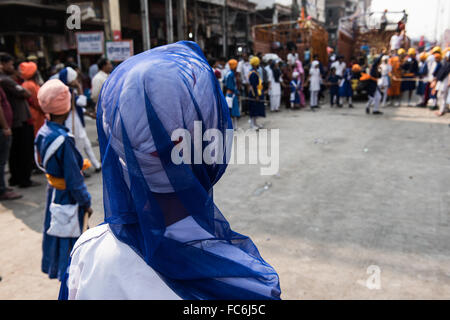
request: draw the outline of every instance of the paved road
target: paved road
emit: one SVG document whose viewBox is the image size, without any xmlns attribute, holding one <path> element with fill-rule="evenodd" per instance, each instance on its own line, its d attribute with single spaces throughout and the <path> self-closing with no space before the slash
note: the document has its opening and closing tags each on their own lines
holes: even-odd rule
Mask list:
<svg viewBox="0 0 450 320">
<path fill-rule="evenodd" d="M 285 111 L 270 115 L 262 121 L 267 128 L 280 128 L 280 172 L 274 176 L 261 176 L 259 165 L 231 165 L 215 189 L 215 201 L 235 231 L 249 235 L 257 245 L 262 255 L 279 272 L 283 299 L 450 299 L 450 293 L 450 116 L 436 118 L 429 110 L 410 108 L 386 108 L 384 116 L 366 116 L 362 104 L 353 109 L 331 109 L 325 105 L 317 114 L 307 111 Z M 59 283 L 40 273 L 41 243 L 45 187 L 24 190 L 25 197 L 20 200 L 2 203 L 8 210 L 0 210 L 0 275 L 4 278 L 0 283 L 0 299 L 52 299 L 57 296 Z M 102 221 L 101 173 L 86 180 L 94 199 L 92 225 Z M 96 140 L 95 121 L 88 121 L 88 130 L 92 141 Z M 240 126 L 247 127 L 246 119 L 241 119 Z M 261 191 L 266 182 L 271 184 L 267 190 Z M 44 181 L 44 176 L 35 176 L 37 180 Z"/>
</svg>

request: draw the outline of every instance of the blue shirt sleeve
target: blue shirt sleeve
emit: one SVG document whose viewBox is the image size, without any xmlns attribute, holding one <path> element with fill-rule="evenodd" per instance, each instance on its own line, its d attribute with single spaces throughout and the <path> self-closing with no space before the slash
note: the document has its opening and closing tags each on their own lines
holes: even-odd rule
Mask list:
<svg viewBox="0 0 450 320">
<path fill-rule="evenodd" d="M 237 92 L 235 82 L 234 75 L 230 72 L 226 77 L 226 82 L 225 84 L 227 89 L 233 91 L 235 93 Z"/>
<path fill-rule="evenodd" d="M 257 88 L 259 84 L 259 78 L 256 72 L 252 72 L 249 78 L 249 82 L 251 86 L 253 89 L 254 95 L 257 96 L 258 94 L 258 92 Z"/>
<path fill-rule="evenodd" d="M 81 156 L 75 146 L 75 144 L 72 138 L 66 138 L 64 144 L 61 149 L 62 154 L 63 166 L 63 171 L 64 179 L 66 183 L 66 189 L 69 190 L 81 208 L 86 208 L 90 207 L 91 203 L 91 197 L 84 182 L 84 178 L 81 171 L 83 160 Z"/>
</svg>

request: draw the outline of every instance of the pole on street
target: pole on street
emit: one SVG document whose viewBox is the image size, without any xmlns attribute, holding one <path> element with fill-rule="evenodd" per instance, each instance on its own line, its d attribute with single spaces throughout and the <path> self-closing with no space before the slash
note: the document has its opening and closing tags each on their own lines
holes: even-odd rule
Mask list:
<svg viewBox="0 0 450 320">
<path fill-rule="evenodd" d="M 197 19 L 198 13 L 198 7 L 197 0 L 193 0 L 194 2 L 194 41 L 197 42 L 198 42 L 198 23 Z"/>
<path fill-rule="evenodd" d="M 114 40 L 114 33 L 116 32 L 120 33 L 121 31 L 120 9 L 120 5 L 119 0 L 109 0 L 109 15 L 111 27 L 111 31 L 113 35 L 111 38 Z"/>
<path fill-rule="evenodd" d="M 110 2 L 104 1 L 102 3 L 103 16 L 104 20 L 105 40 L 112 40 L 112 32 L 110 22 L 109 3 Z"/>
<path fill-rule="evenodd" d="M 223 56 L 226 57 L 228 56 L 227 52 L 228 46 L 227 42 L 228 36 L 228 30 L 227 18 L 228 20 L 227 11 L 227 0 L 224 0 L 224 9 L 222 13 L 222 20 L 223 38 Z"/>
<path fill-rule="evenodd" d="M 177 7 L 177 37 L 179 41 L 182 40 L 186 39 L 187 21 L 186 4 L 186 0 L 178 0 Z"/>
<path fill-rule="evenodd" d="M 166 21 L 166 27 L 167 39 L 167 43 L 173 43 L 173 24 L 172 5 L 172 0 L 165 0 Z"/>
<path fill-rule="evenodd" d="M 141 13 L 142 25 L 143 45 L 143 50 L 146 51 L 150 49 L 151 48 L 150 43 L 150 34 L 149 19 L 148 0 L 141 0 Z"/>
</svg>

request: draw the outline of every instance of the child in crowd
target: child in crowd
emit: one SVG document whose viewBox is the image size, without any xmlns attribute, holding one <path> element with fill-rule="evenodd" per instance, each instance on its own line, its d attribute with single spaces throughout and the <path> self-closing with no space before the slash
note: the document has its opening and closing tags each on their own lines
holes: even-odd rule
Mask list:
<svg viewBox="0 0 450 320">
<path fill-rule="evenodd" d="M 349 105 L 349 108 L 353 108 L 352 101 L 353 96 L 352 81 L 353 76 L 352 72 L 350 68 L 346 68 L 344 72 L 343 76 L 340 82 L 339 89 L 339 107 L 343 107 L 343 99 L 340 98 L 347 98 L 347 101 Z"/>
<path fill-rule="evenodd" d="M 43 256 L 41 268 L 43 273 L 47 273 L 50 278 L 57 278 L 61 280 L 66 271 L 70 253 L 75 243 L 82 232 L 82 227 L 87 215 L 92 215 L 91 202 L 91 197 L 84 182 L 83 170 L 85 166 L 83 159 L 76 147 L 74 139 L 64 124 L 71 109 L 71 94 L 68 87 L 61 80 L 54 79 L 46 82 L 40 89 L 38 95 L 39 104 L 44 112 L 50 114 L 50 121 L 46 121 L 37 134 L 35 142 L 36 151 L 35 155 L 36 163 L 46 174 L 48 182 L 47 201 L 43 234 Z"/>
<path fill-rule="evenodd" d="M 291 107 L 294 109 L 299 109 L 301 101 L 300 98 L 301 83 L 299 79 L 299 75 L 298 72 L 293 72 L 292 77 L 292 79 L 290 83 L 291 92 L 290 99 Z"/>
<path fill-rule="evenodd" d="M 328 86 L 329 84 L 330 96 L 330 106 L 334 108 L 334 104 L 339 105 L 339 82 L 340 78 L 336 75 L 336 70 L 333 66 L 333 68 L 331 68 L 330 74 L 327 80 Z"/>
</svg>

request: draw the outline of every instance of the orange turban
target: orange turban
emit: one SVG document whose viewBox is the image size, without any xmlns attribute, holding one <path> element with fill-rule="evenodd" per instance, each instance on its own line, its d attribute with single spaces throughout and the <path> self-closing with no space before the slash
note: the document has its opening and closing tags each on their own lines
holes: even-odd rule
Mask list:
<svg viewBox="0 0 450 320">
<path fill-rule="evenodd" d="M 419 58 L 421 61 L 425 61 L 428 57 L 428 54 L 426 52 L 422 52 L 419 57 Z"/>
<path fill-rule="evenodd" d="M 38 93 L 38 100 L 42 110 L 46 113 L 57 115 L 63 115 L 70 111 L 71 107 L 71 94 L 68 87 L 61 81 L 57 79 L 53 79 L 46 82 L 40 89 Z"/>
<path fill-rule="evenodd" d="M 37 70 L 37 66 L 36 63 L 32 62 L 24 62 L 19 65 L 19 69 L 21 76 L 24 80 L 28 80 L 34 76 Z"/>
<path fill-rule="evenodd" d="M 439 53 L 434 53 L 435 59 L 437 61 L 441 61 L 442 59 L 442 55 Z"/>
<path fill-rule="evenodd" d="M 234 59 L 232 59 L 228 61 L 228 63 L 231 69 L 235 69 L 237 67 L 238 63 L 238 61 Z"/>
<path fill-rule="evenodd" d="M 352 67 L 352 71 L 356 73 L 356 72 L 360 72 L 361 70 L 361 68 L 359 64 L 354 64 Z"/>
</svg>

